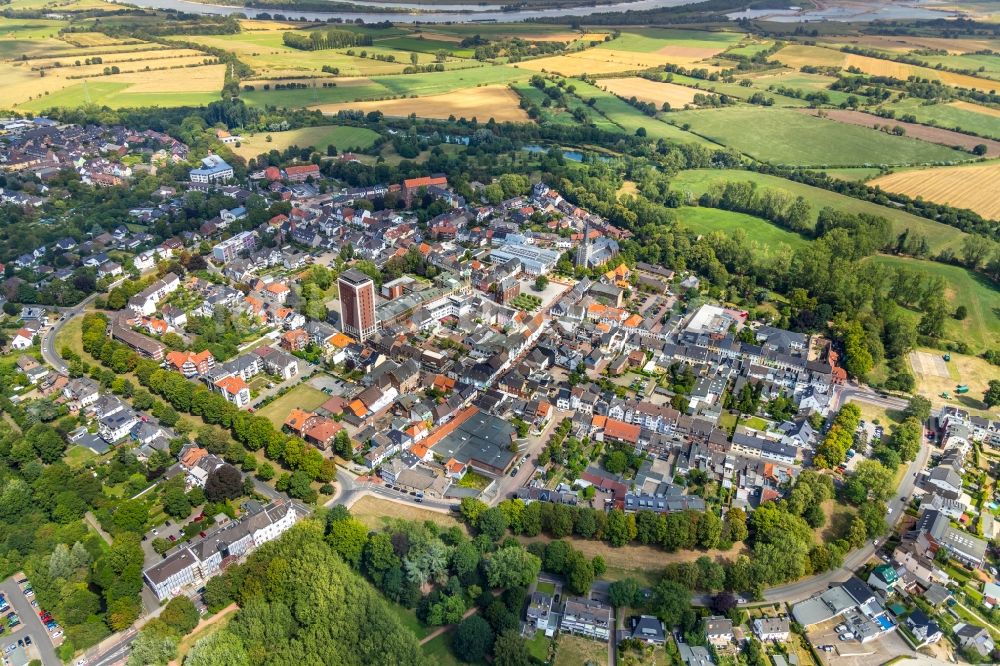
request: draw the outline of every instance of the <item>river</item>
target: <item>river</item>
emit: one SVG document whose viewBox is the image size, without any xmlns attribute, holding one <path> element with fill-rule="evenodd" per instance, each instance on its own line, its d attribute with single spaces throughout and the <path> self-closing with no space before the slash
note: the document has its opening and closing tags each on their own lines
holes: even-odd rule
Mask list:
<svg viewBox="0 0 1000 666">
<path fill-rule="evenodd" d="M 174 10 L 196 14 L 226 15 L 240 13 L 253 17 L 261 13 L 280 14 L 290 19 L 318 20 L 323 21 L 335 18 L 353 22 L 359 19 L 370 23 L 386 21 L 401 23 L 423 22 L 429 23 L 515 22 L 548 17 L 579 17 L 601 12 L 618 12 L 630 10 L 644 10 L 689 4 L 698 0 L 638 0 L 613 4 L 547 9 L 528 9 L 509 11 L 500 11 L 497 4 L 433 5 L 414 3 L 403 0 L 383 3 L 360 0 L 351 4 L 378 7 L 401 7 L 401 11 L 362 12 L 356 11 L 327 12 L 303 11 L 292 8 L 282 9 L 265 9 L 209 4 L 187 0 L 130 0 L 121 3 L 145 8 Z M 458 7 L 465 7 L 466 11 L 453 11 Z M 412 12 L 405 9 L 421 10 Z"/>
<path fill-rule="evenodd" d="M 408 0 L 394 0 L 385 3 L 368 0 L 353 0 L 352 4 L 362 6 L 399 8 L 399 11 L 366 12 L 362 11 L 321 12 L 286 9 L 264 9 L 210 4 L 188 0 L 121 0 L 121 3 L 154 9 L 167 9 L 196 14 L 226 15 L 240 13 L 252 17 L 262 13 L 281 14 L 290 19 L 319 20 L 338 19 L 349 21 L 410 23 L 414 22 L 433 23 L 514 22 L 551 17 L 582 17 L 597 13 L 645 10 L 689 4 L 699 0 L 637 0 L 612 4 L 546 9 L 522 9 L 511 11 L 501 11 L 496 1 L 486 4 L 448 4 L 436 5 L 422 4 Z M 802 22 L 826 20 L 852 21 L 880 19 L 922 19 L 951 17 L 954 13 L 932 9 L 936 3 L 923 0 L 890 1 L 870 6 L 867 11 L 858 11 L 855 3 L 846 3 L 847 7 L 830 6 L 803 11 L 791 10 L 752 10 L 747 13 L 730 14 L 730 18 L 759 18 L 765 16 L 774 21 L 789 22 Z"/>
</svg>

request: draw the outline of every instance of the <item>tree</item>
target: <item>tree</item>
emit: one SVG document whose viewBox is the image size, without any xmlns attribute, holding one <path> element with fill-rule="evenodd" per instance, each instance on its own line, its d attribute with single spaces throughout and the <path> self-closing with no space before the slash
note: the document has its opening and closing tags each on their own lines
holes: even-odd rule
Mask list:
<svg viewBox="0 0 1000 666">
<path fill-rule="evenodd" d="M 164 635 L 157 632 L 143 630 L 132 643 L 127 666 L 165 666 L 176 656 L 178 639 L 175 635 Z"/>
<path fill-rule="evenodd" d="M 352 568 L 359 569 L 364 551 L 368 538 L 368 529 L 363 523 L 353 518 L 346 520 L 341 520 L 330 523 L 328 527 L 327 540 L 333 548 Z"/>
<path fill-rule="evenodd" d="M 541 567 L 541 562 L 539 558 L 518 545 L 503 547 L 495 552 L 486 562 L 486 570 L 487 580 L 490 586 L 496 588 L 508 588 L 525 586 L 536 579 Z"/>
<path fill-rule="evenodd" d="M 275 474 L 275 469 L 273 465 L 267 462 L 263 462 L 258 465 L 256 472 L 256 477 L 263 481 L 267 481 L 273 479 Z"/>
<path fill-rule="evenodd" d="M 929 418 L 931 411 L 931 402 L 923 396 L 919 395 L 913 395 L 910 399 L 904 413 L 904 418 L 914 418 L 923 423 Z"/>
<path fill-rule="evenodd" d="M 632 607 L 637 605 L 641 599 L 641 590 L 638 582 L 632 578 L 626 578 L 612 582 L 609 587 L 608 594 L 609 600 L 615 608 Z"/>
<path fill-rule="evenodd" d="M 987 406 L 991 408 L 1000 405 L 1000 380 L 994 380 L 989 381 L 987 389 L 984 394 L 984 401 Z"/>
<path fill-rule="evenodd" d="M 653 588 L 653 599 L 652 608 L 655 614 L 669 627 L 679 624 L 685 612 L 690 609 L 690 590 L 685 586 L 669 580 L 663 579 Z"/>
<path fill-rule="evenodd" d="M 732 609 L 736 608 L 738 603 L 736 598 L 729 592 L 722 592 L 713 597 L 711 606 L 713 611 L 720 615 L 727 615 Z"/>
<path fill-rule="evenodd" d="M 163 507 L 165 512 L 172 517 L 179 520 L 186 518 L 190 515 L 192 507 L 190 500 L 182 487 L 176 486 L 172 486 L 164 493 L 163 500 Z"/>
<path fill-rule="evenodd" d="M 186 635 L 196 627 L 200 619 L 200 614 L 188 596 L 180 595 L 169 601 L 159 617 L 163 622 L 180 636 Z"/>
<path fill-rule="evenodd" d="M 535 280 L 533 287 L 535 291 L 544 291 L 547 287 L 549 283 L 548 277 L 544 275 L 538 275 Z"/>
<path fill-rule="evenodd" d="M 243 485 L 242 476 L 238 469 L 227 463 L 209 473 L 205 485 L 205 494 L 207 499 L 212 502 L 220 502 L 239 497 L 243 492 Z"/>
<path fill-rule="evenodd" d="M 477 615 L 473 615 L 461 622 L 455 632 L 452 642 L 452 647 L 456 655 L 463 661 L 472 663 L 481 662 L 493 647 L 494 637 L 493 631 L 487 621 Z"/>
<path fill-rule="evenodd" d="M 118 502 L 113 518 L 115 526 L 120 530 L 140 534 L 145 531 L 145 526 L 149 519 L 149 509 L 145 502 L 141 500 L 133 500 L 129 499 Z"/>
<path fill-rule="evenodd" d="M 496 640 L 493 646 L 493 662 L 495 666 L 531 666 L 532 660 L 524 640 L 517 630 L 506 630 Z"/>
<path fill-rule="evenodd" d="M 223 663 L 229 666 L 251 666 L 250 658 L 240 637 L 225 629 L 223 629 L 201 639 L 194 644 L 184 660 L 184 666 L 216 666 Z"/>
<path fill-rule="evenodd" d="M 506 514 L 498 507 L 491 507 L 482 512 L 478 517 L 477 526 L 480 533 L 488 537 L 491 541 L 495 542 L 502 538 L 506 531 L 508 526 L 508 520 Z"/>
</svg>

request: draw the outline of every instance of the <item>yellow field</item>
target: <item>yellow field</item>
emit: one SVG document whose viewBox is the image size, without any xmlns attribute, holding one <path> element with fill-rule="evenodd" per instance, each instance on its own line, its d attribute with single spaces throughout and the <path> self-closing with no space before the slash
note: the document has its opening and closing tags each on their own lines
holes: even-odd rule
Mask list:
<svg viewBox="0 0 1000 666">
<path fill-rule="evenodd" d="M 291 24 L 286 22 L 266 20 L 256 20 L 249 19 L 245 20 L 240 20 L 239 23 L 242 31 L 286 31 L 299 24 Z"/>
<path fill-rule="evenodd" d="M 617 95 L 627 99 L 633 96 L 642 101 L 654 103 L 659 110 L 663 102 L 668 102 L 671 108 L 683 108 L 686 104 L 691 104 L 696 93 L 694 89 L 676 84 L 655 82 L 641 77 L 627 77 L 601 80 L 598 85 Z"/>
<path fill-rule="evenodd" d="M 519 106 L 520 97 L 506 86 L 495 85 L 470 88 L 453 92 L 416 98 L 409 98 L 390 100 L 319 105 L 311 108 L 317 108 L 325 113 L 334 114 L 343 109 L 359 109 L 367 112 L 379 110 L 388 116 L 404 117 L 414 113 L 422 117 L 445 119 L 451 116 L 470 119 L 474 117 L 481 121 L 492 118 L 499 122 L 506 121 L 528 121 L 528 116 Z"/>
<path fill-rule="evenodd" d="M 911 76 L 937 80 L 952 86 L 982 90 L 995 89 L 997 83 L 980 78 L 917 66 L 876 58 L 845 53 L 829 48 L 794 45 L 780 50 L 773 58 L 787 66 L 799 69 L 805 65 L 832 67 L 843 69 L 854 66 L 866 74 L 877 76 L 889 76 L 904 80 Z"/>
<path fill-rule="evenodd" d="M 576 76 L 582 74 L 605 74 L 643 70 L 670 64 L 691 66 L 697 63 L 698 67 L 713 71 L 720 70 L 717 66 L 701 63 L 702 56 L 694 55 L 693 51 L 703 50 L 679 47 L 666 47 L 659 52 L 645 53 L 607 49 L 588 49 L 570 54 L 523 61 L 513 66 L 535 71 L 555 72 L 567 76 Z"/>
<path fill-rule="evenodd" d="M 122 40 L 97 32 L 75 32 L 73 33 L 66 33 L 63 37 L 64 40 L 80 47 L 95 47 L 126 43 L 134 43 L 139 40 Z"/>
<path fill-rule="evenodd" d="M 101 78 L 113 82 L 121 82 L 135 84 L 129 87 L 129 93 L 193 92 L 216 92 L 221 90 L 224 82 L 226 65 L 215 65 L 147 72 L 124 73 Z"/>
<path fill-rule="evenodd" d="M 961 101 L 954 101 L 949 103 L 949 105 L 963 110 L 990 116 L 993 117 L 1000 118 L 1000 110 L 985 106 Z"/>
<path fill-rule="evenodd" d="M 987 164 L 958 167 L 947 167 L 900 172 L 880 177 L 868 183 L 873 186 L 878 186 L 887 191 L 904 194 L 913 197 L 920 196 L 927 200 L 957 207 L 970 209 L 989 219 L 1000 219 L 1000 198 L 996 194 L 997 183 L 1000 183 L 1000 161 Z"/>
<path fill-rule="evenodd" d="M 900 36 L 863 35 L 848 37 L 836 37 L 823 41 L 827 43 L 847 44 L 896 52 L 906 52 L 921 48 L 945 50 L 952 54 L 964 54 L 989 49 L 996 49 L 996 43 L 990 40 L 968 39 L 963 38 L 955 39 L 932 37 L 898 35 Z"/>
<path fill-rule="evenodd" d="M 131 61 L 162 60 L 172 58 L 190 57 L 197 56 L 203 59 L 213 57 L 205 53 L 191 49 L 143 48 L 134 51 L 100 54 L 102 64 L 97 67 L 102 70 L 104 66 L 113 64 L 121 66 Z M 73 68 L 69 75 L 88 66 L 83 64 L 88 56 L 87 52 L 82 54 L 59 55 L 51 58 L 38 58 L 29 63 L 31 67 L 48 67 L 59 66 L 65 68 Z M 81 65 L 77 67 L 76 62 L 80 61 Z"/>
</svg>

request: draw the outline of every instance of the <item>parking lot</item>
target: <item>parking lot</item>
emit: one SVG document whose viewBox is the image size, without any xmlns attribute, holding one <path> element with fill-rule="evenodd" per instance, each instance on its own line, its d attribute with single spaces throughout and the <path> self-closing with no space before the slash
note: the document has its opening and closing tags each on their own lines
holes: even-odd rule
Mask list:
<svg viewBox="0 0 1000 666">
<path fill-rule="evenodd" d="M 835 664 L 839 666 L 869 666 L 873 664 L 883 664 L 898 656 L 912 654 L 912 652 L 903 640 L 896 632 L 890 632 L 863 644 L 856 640 L 839 640 L 836 628 L 844 622 L 843 617 L 813 626 L 807 632 L 808 639 L 815 646 L 824 664 Z M 832 646 L 832 651 L 825 651 L 821 648 L 825 645 Z"/>
<path fill-rule="evenodd" d="M 35 596 L 30 592 L 26 595 L 23 590 L 26 586 L 17 582 L 25 579 L 22 572 L 0 583 L 0 591 L 10 608 L 2 612 L 4 633 L 0 634 L 0 646 L 3 646 L 4 664 L 11 666 L 23 666 L 33 659 L 40 659 L 44 666 L 55 666 L 61 663 L 54 649 L 64 641 L 61 629 L 56 625 L 51 632 L 39 617 L 40 609 L 32 605 Z M 15 626 L 9 627 L 10 622 L 7 618 L 13 613 L 17 615 L 18 622 Z"/>
</svg>

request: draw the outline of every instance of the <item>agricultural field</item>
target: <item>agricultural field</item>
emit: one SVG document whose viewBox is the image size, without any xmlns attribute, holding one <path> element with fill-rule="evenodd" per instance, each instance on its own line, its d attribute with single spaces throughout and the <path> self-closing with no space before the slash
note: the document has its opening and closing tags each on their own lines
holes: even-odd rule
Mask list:
<svg viewBox="0 0 1000 666">
<path fill-rule="evenodd" d="M 519 107 L 520 98 L 509 86 L 494 85 L 470 88 L 442 94 L 425 96 L 415 99 L 407 98 L 391 100 L 362 102 L 351 102 L 332 105 L 321 105 L 317 107 L 325 113 L 333 114 L 341 110 L 380 111 L 387 116 L 405 117 L 415 113 L 419 117 L 446 119 L 450 117 L 484 120 L 492 118 L 496 121 L 527 122 L 529 118 L 524 110 Z"/>
<path fill-rule="evenodd" d="M 885 217 L 893 223 L 894 232 L 898 234 L 908 229 L 913 233 L 925 236 L 933 253 L 946 248 L 958 251 L 966 234 L 958 229 L 895 209 L 856 199 L 833 192 L 773 176 L 746 171 L 688 170 L 679 173 L 672 181 L 673 189 L 697 198 L 715 184 L 730 181 L 747 181 L 755 183 L 759 187 L 785 191 L 792 196 L 803 196 L 812 206 L 815 217 L 824 206 L 856 214 L 867 214 Z M 936 267 L 940 264 L 929 264 Z"/>
<path fill-rule="evenodd" d="M 919 49 L 926 49 L 945 50 L 952 54 L 972 53 L 987 49 L 994 49 L 998 46 L 995 41 L 983 39 L 961 38 L 956 39 L 939 37 L 900 35 L 858 35 L 857 36 L 828 38 L 821 41 L 826 45 L 828 43 L 836 48 L 846 44 L 867 48 L 871 48 L 900 53 L 904 53 Z"/>
<path fill-rule="evenodd" d="M 926 200 L 972 210 L 989 219 L 1000 220 L 1000 197 L 997 196 L 996 189 L 1000 179 L 1000 162 L 992 162 L 987 164 L 906 171 L 890 174 L 873 180 L 869 184 L 890 192 L 905 194 L 911 197 L 921 197 Z"/>
<path fill-rule="evenodd" d="M 829 85 L 835 80 L 831 77 L 818 74 L 811 74 L 793 71 L 783 70 L 776 74 L 768 71 L 749 78 L 756 88 L 768 89 L 772 86 L 781 86 L 801 90 L 805 93 L 820 92 L 825 93 L 832 104 L 840 104 L 846 102 L 851 95 L 841 91 L 830 90 Z"/>
<path fill-rule="evenodd" d="M 553 106 L 547 107 L 543 106 L 544 102 L 548 98 L 541 90 L 527 83 L 511 83 L 511 88 L 519 95 L 537 106 L 541 114 L 537 121 L 541 123 L 550 122 L 561 124 L 575 125 L 580 123 L 572 113 L 579 109 L 584 115 L 586 119 L 596 127 L 605 131 L 618 133 L 623 132 L 622 128 L 611 121 L 599 112 L 583 103 L 580 99 L 574 96 L 567 96 L 567 109 L 557 108 Z"/>
<path fill-rule="evenodd" d="M 690 207 L 677 208 L 677 217 L 679 224 L 700 234 L 706 234 L 716 231 L 720 231 L 730 235 L 737 230 L 743 230 L 751 240 L 761 245 L 766 250 L 778 249 L 782 244 L 794 249 L 805 245 L 809 240 L 799 235 L 781 228 L 761 218 L 741 213 L 712 208 Z"/>
<path fill-rule="evenodd" d="M 918 122 L 971 133 L 980 136 L 1000 140 L 1000 110 L 981 105 L 958 101 L 944 103 L 924 104 L 919 99 L 908 98 L 886 106 L 896 112 L 897 117 L 904 114 L 912 114 Z"/>
<path fill-rule="evenodd" d="M 791 45 L 780 50 L 772 57 L 784 65 L 798 69 L 806 65 L 829 67 L 844 69 L 854 67 L 867 74 L 879 76 L 889 76 L 905 80 L 911 75 L 938 81 L 952 86 L 982 90 L 991 90 L 995 83 L 987 79 L 980 78 L 876 58 L 846 53 L 836 50 L 819 46 Z"/>
<path fill-rule="evenodd" d="M 832 178 L 849 181 L 865 181 L 878 176 L 882 173 L 882 169 L 874 168 L 859 167 L 859 168 L 826 169 L 822 171 Z"/>
<path fill-rule="evenodd" d="M 949 340 L 965 342 L 975 353 L 1000 346 L 1000 308 L 995 307 L 1000 301 L 1000 285 L 991 282 L 985 277 L 958 266 L 904 257 L 888 256 L 878 256 L 871 260 L 891 266 L 904 266 L 922 273 L 941 277 L 945 283 L 945 295 L 950 312 L 962 304 L 967 308 L 968 316 L 962 321 L 949 317 L 945 324 L 945 337 Z"/>
<path fill-rule="evenodd" d="M 265 134 L 245 135 L 239 146 L 231 146 L 233 152 L 243 158 L 248 159 L 271 150 L 282 152 L 290 146 L 306 147 L 312 146 L 323 153 L 328 145 L 333 145 L 341 152 L 354 149 L 364 149 L 372 145 L 379 135 L 369 129 L 332 125 L 326 125 Z"/>
<path fill-rule="evenodd" d="M 332 88 L 313 87 L 306 89 L 280 90 L 263 90 L 259 84 L 254 91 L 244 93 L 240 96 L 250 104 L 269 105 L 292 107 L 316 106 L 352 101 L 362 101 L 400 97 L 421 97 L 494 84 L 504 84 L 530 78 L 530 73 L 504 66 L 485 66 L 461 70 L 404 75 L 346 79 L 336 79 L 337 86 Z"/>
<path fill-rule="evenodd" d="M 870 129 L 823 120 L 787 109 L 730 107 L 719 109 L 688 111 L 668 114 L 667 118 L 672 124 L 689 126 L 691 131 L 719 144 L 733 148 L 755 159 L 776 164 L 802 166 L 860 166 L 878 164 L 908 164 L 963 161 L 971 156 L 951 149 L 905 137 L 894 136 Z"/>
<path fill-rule="evenodd" d="M 878 116 L 864 112 L 845 109 L 827 109 L 819 110 L 803 109 L 802 111 L 811 115 L 862 127 L 902 127 L 905 131 L 905 136 L 927 142 L 950 147 L 958 147 L 971 152 L 976 146 L 986 146 L 986 157 L 1000 156 L 1000 141 L 980 138 L 946 129 L 929 127 L 923 125 L 895 120 L 887 120 Z"/>
<path fill-rule="evenodd" d="M 628 133 L 635 133 L 639 128 L 643 128 L 649 137 L 702 145 L 708 148 L 719 149 L 719 145 L 666 123 L 646 115 L 623 100 L 610 93 L 581 81 L 573 81 L 576 88 L 575 95 L 582 100 L 595 99 L 594 108 Z"/>
<path fill-rule="evenodd" d="M 671 108 L 681 108 L 693 103 L 694 95 L 698 92 L 691 88 L 671 83 L 662 83 L 639 77 L 626 77 L 624 78 L 614 78 L 601 80 L 598 85 L 619 96 L 627 99 L 634 96 L 641 101 L 654 103 L 659 110 L 663 103 L 668 103 Z"/>
<path fill-rule="evenodd" d="M 994 79 L 1000 78 L 1000 56 L 996 55 L 972 54 L 963 54 L 961 55 L 933 56 L 918 55 L 917 57 L 932 67 L 939 64 L 943 67 L 955 69 L 977 71 L 976 76 Z"/>
</svg>

